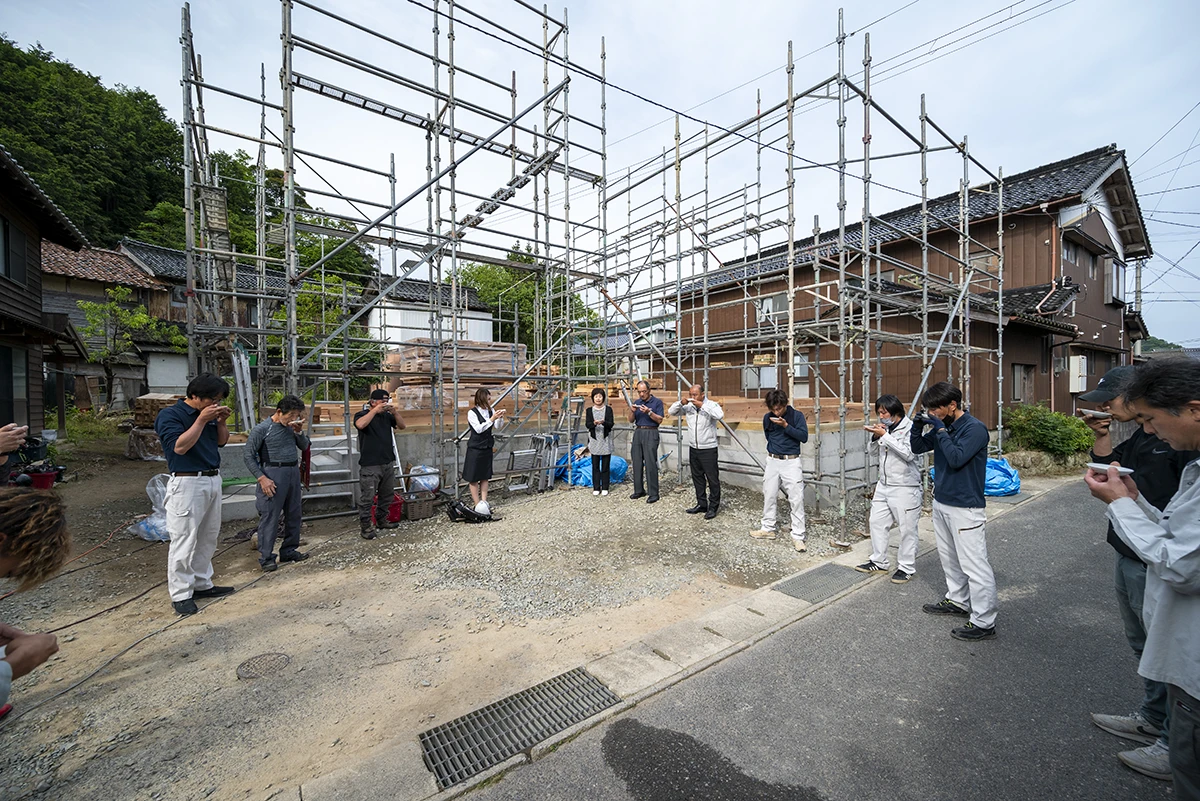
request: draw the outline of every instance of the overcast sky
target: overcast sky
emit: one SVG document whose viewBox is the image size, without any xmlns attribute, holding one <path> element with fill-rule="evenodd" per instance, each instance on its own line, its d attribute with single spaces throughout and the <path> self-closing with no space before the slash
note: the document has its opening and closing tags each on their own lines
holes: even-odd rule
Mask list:
<svg viewBox="0 0 1200 801">
<path fill-rule="evenodd" d="M 848 72 L 861 70 L 865 32 L 871 36 L 873 96 L 915 132 L 922 92 L 933 118 L 953 136 L 969 135 L 970 149 L 986 164 L 1012 174 L 1113 143 L 1127 153 L 1156 256 L 1147 266 L 1145 313 L 1152 335 L 1200 346 L 1195 309 L 1200 296 L 1200 227 L 1200 108 L 1200 91 L 1199 4 L 1191 0 L 1160 0 L 1139 4 L 1109 0 L 1036 0 L 966 3 L 949 0 L 858 0 L 845 6 Z M 795 89 L 807 88 L 836 72 L 837 4 L 824 2 L 697 0 L 679 1 L 568 1 L 570 57 L 598 72 L 601 36 L 606 44 L 608 172 L 613 187 L 623 170 L 674 146 L 674 110 L 711 124 L 709 135 L 754 115 L 758 90 L 766 108 L 786 97 L 785 63 L 789 39 L 796 55 Z M 24 47 L 36 42 L 109 84 L 139 86 L 157 95 L 173 119 L 180 119 L 180 6 L 168 1 L 0 0 L 0 31 Z M 280 6 L 272 0 L 201 0 L 192 6 L 193 27 L 207 82 L 258 95 L 260 63 L 266 63 L 268 99 L 278 101 Z M 300 92 L 296 145 L 388 171 L 389 153 L 397 154 L 397 193 L 402 197 L 425 180 L 425 139 L 418 130 Z M 542 69 L 529 55 L 462 26 L 454 40 L 457 62 L 506 87 L 517 69 L 518 109 L 531 104 L 541 95 Z M 430 62 L 297 8 L 296 32 L 400 75 L 432 83 Z M 429 49 L 433 17 L 410 0 L 323 0 L 323 5 L 407 44 Z M 704 165 L 698 158 L 683 177 L 682 195 L 703 191 L 706 171 L 711 198 L 755 182 L 754 147 L 743 146 Z M 296 70 L 424 114 L 431 104 L 418 105 L 392 82 L 355 73 L 304 52 L 296 58 Z M 817 213 L 825 230 L 837 224 L 835 176 L 817 168 L 797 175 L 797 231 L 806 236 Z M 826 102 L 797 117 L 796 154 L 811 161 L 830 161 L 837 156 L 836 109 Z M 918 189 L 915 159 L 902 159 L 873 168 L 871 207 L 875 213 L 910 204 Z M 466 7 L 540 42 L 541 28 L 533 14 L 505 0 L 482 0 Z M 258 114 L 245 103 L 208 94 L 205 111 L 211 124 L 257 134 Z M 336 167 L 321 167 L 321 174 L 345 193 L 380 202 L 389 200 L 387 180 Z M 577 75 L 571 83 L 570 110 L 582 120 L 600 122 L 597 83 Z M 461 96 L 507 113 L 509 94 L 459 72 L 456 87 Z M 931 161 L 930 195 L 954 191 L 963 165 L 947 154 Z M 467 189 L 487 196 L 507 179 L 503 164 L 462 174 Z M 874 155 L 905 149 L 905 140 L 877 120 L 871 136 Z M 768 149 L 762 161 L 764 192 L 783 186 L 782 157 Z M 853 157 L 862 151 L 862 106 L 849 104 L 847 147 Z M 595 209 L 596 197 L 577 182 L 571 189 L 572 218 L 586 218 L 578 204 Z M 424 229 L 426 210 L 422 197 L 400 213 L 399 222 Z M 497 124 L 461 112 L 458 126 L 486 136 Z M 862 214 L 862 183 L 847 185 L 849 219 Z M 601 172 L 600 160 L 575 147 L 571 163 L 589 172 Z M 571 138 L 599 145 L 599 134 L 577 121 Z M 703 124 L 683 119 L 681 137 L 702 136 Z M 300 181 L 318 187 L 319 180 L 301 167 Z M 230 149 L 237 143 L 214 136 L 213 146 Z M 674 173 L 668 172 L 665 193 L 674 198 Z M 279 131 L 279 114 L 271 110 L 267 126 Z M 662 196 L 664 178 L 645 188 Z M 564 7 L 551 5 L 550 14 L 561 19 Z M 350 210 L 314 198 L 331 211 Z M 541 128 L 540 110 L 527 119 Z"/>
</svg>

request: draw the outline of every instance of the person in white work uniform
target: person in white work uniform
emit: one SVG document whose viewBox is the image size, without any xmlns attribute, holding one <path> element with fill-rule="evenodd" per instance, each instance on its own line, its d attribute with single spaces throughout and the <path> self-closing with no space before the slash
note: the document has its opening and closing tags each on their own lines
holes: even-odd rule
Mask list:
<svg viewBox="0 0 1200 801">
<path fill-rule="evenodd" d="M 922 508 L 922 495 L 920 465 L 912 450 L 910 442 L 911 421 L 906 418 L 903 404 L 897 396 L 885 393 L 876 400 L 875 409 L 879 422 L 865 427 L 872 436 L 879 455 L 879 475 L 870 507 L 869 524 L 872 549 L 871 559 L 855 568 L 858 572 L 869 573 L 887 572 L 889 565 L 888 549 L 890 529 L 894 523 L 899 529 L 897 568 L 891 579 L 892 583 L 902 584 L 908 582 L 915 573 L 915 562 L 918 546 L 918 523 Z"/>
<path fill-rule="evenodd" d="M 721 492 L 718 459 L 717 422 L 724 417 L 723 409 L 714 401 L 707 399 L 702 385 L 697 384 L 690 387 L 688 401 L 675 401 L 668 410 L 669 415 L 685 417 L 687 424 L 686 441 L 689 447 L 689 463 L 697 504 L 685 510 L 689 514 L 704 514 L 705 520 L 712 520 L 716 515 L 720 506 Z"/>
</svg>

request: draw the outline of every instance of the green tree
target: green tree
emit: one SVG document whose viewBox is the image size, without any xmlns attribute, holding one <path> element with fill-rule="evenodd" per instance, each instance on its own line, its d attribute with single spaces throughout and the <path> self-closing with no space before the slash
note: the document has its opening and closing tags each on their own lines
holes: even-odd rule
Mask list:
<svg viewBox="0 0 1200 801">
<path fill-rule="evenodd" d="M 535 345 L 536 329 L 539 319 L 537 310 L 545 289 L 546 280 L 543 274 L 505 266 L 469 263 L 459 270 L 458 279 L 463 285 L 475 289 L 481 301 L 495 313 L 503 312 L 503 318 L 496 323 L 499 340 L 524 344 L 532 351 Z M 595 328 L 601 325 L 601 318 L 595 311 L 588 309 L 578 294 L 572 294 L 570 301 L 570 314 L 573 321 Z M 507 255 L 508 260 L 536 265 L 536 259 L 527 251 L 522 253 L 517 244 Z M 551 290 L 556 296 L 565 291 L 567 279 L 563 276 L 552 276 Z M 576 336 L 577 344 L 583 344 L 595 338 L 593 333 Z M 516 320 L 515 327 L 512 321 L 514 310 Z"/>
<path fill-rule="evenodd" d="M 1180 350 L 1182 346 L 1153 336 L 1148 336 L 1142 343 L 1142 353 L 1169 350 Z"/>
<path fill-rule="evenodd" d="M 146 213 L 142 221 L 130 235 L 135 239 L 164 247 L 181 250 L 186 247 L 186 222 L 184 210 L 180 205 L 169 201 L 162 201 Z"/>
<path fill-rule="evenodd" d="M 109 246 L 137 226 L 147 212 L 164 200 L 177 200 L 182 194 L 182 132 L 152 94 L 122 85 L 107 89 L 98 77 L 82 71 L 38 45 L 22 51 L 12 40 L 0 37 L 0 142 L 93 243 Z"/>
<path fill-rule="evenodd" d="M 181 352 L 186 350 L 188 341 L 178 328 L 152 317 L 143 305 L 131 305 L 132 289 L 120 286 L 105 290 L 108 300 L 104 302 L 78 301 L 78 306 L 85 314 L 87 323 L 82 332 L 83 338 L 103 340 L 100 346 L 89 349 L 88 361 L 103 365 L 107 384 L 111 392 L 115 364 L 131 352 L 135 341 L 149 341 L 168 344 Z"/>
</svg>

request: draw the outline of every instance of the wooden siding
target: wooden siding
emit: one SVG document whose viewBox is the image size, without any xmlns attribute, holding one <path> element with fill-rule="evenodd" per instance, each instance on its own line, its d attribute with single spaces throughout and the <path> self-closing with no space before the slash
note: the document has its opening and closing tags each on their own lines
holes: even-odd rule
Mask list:
<svg viewBox="0 0 1200 801">
<path fill-rule="evenodd" d="M 0 276 L 0 314 L 25 323 L 41 326 L 41 249 L 40 234 L 34 223 L 6 198 L 0 196 L 0 213 L 25 234 L 26 246 L 26 280 L 23 285 Z"/>
</svg>

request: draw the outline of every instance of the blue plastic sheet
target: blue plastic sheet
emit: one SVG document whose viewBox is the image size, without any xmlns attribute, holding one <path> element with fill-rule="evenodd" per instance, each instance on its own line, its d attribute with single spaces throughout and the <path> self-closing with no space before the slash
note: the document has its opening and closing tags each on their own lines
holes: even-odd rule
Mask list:
<svg viewBox="0 0 1200 801">
<path fill-rule="evenodd" d="M 575 456 L 572 462 L 569 481 L 567 474 L 567 455 L 560 457 L 557 463 L 556 477 L 572 485 L 593 487 L 591 458 L 590 454 L 582 456 Z M 610 465 L 610 484 L 616 484 L 622 482 L 626 475 L 628 468 L 627 460 L 614 454 L 611 458 Z"/>
<path fill-rule="evenodd" d="M 1004 459 L 989 458 L 986 465 L 985 496 L 1006 496 L 1018 494 L 1021 486 L 1018 472 Z M 930 468 L 930 479 L 936 483 L 935 470 Z"/>
</svg>

